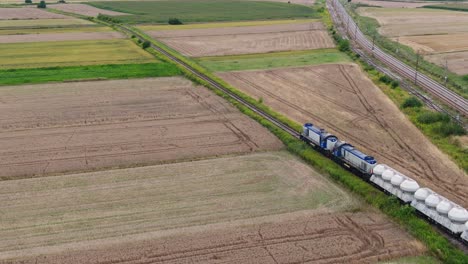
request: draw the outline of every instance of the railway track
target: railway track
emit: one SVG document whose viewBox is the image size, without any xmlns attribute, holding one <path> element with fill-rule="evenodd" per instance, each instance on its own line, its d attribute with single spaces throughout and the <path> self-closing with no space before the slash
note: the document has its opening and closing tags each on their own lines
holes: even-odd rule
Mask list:
<svg viewBox="0 0 468 264">
<path fill-rule="evenodd" d="M 358 45 L 365 51 L 369 53 L 385 65 L 403 77 L 414 82 L 418 86 L 439 99 L 464 116 L 468 116 L 468 100 L 459 95 L 422 73 L 414 69 L 383 51 L 369 40 L 362 32 L 352 18 L 346 11 L 342 4 L 337 0 L 331 0 L 328 6 L 330 12 L 336 23 L 337 18 L 344 22 L 345 33 L 349 39 L 354 41 Z"/>
<path fill-rule="evenodd" d="M 151 43 L 151 47 L 186 69 L 199 78 L 209 83 L 213 87 L 222 91 L 228 95 L 229 97 L 245 106 L 250 110 L 261 116 L 288 133 L 298 139 L 300 138 L 300 133 L 294 129 L 287 125 L 279 121 L 274 117 L 263 111 L 234 93 L 227 89 L 217 82 L 204 74 L 198 71 L 183 61 L 179 59 L 163 49 Z M 139 33 L 121 25 L 115 25 L 120 29 L 134 36 L 143 41 L 146 39 L 139 34 Z"/>
</svg>

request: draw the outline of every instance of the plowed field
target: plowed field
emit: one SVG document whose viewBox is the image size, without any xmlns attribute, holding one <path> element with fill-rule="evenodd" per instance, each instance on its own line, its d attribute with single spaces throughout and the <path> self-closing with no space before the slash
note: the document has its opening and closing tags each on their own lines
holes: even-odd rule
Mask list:
<svg viewBox="0 0 468 264">
<path fill-rule="evenodd" d="M 150 31 L 149 34 L 159 39 L 180 52 L 187 56 L 199 57 L 206 56 L 228 55 L 272 52 L 277 51 L 304 50 L 335 47 L 333 41 L 324 29 L 322 24 L 318 22 L 308 23 L 279 25 L 215 28 L 206 29 L 176 30 L 169 31 L 165 30 L 155 31 Z"/>
<path fill-rule="evenodd" d="M 311 122 L 335 134 L 342 139 L 348 141 L 369 155 L 375 156 L 378 161 L 392 166 L 418 181 L 422 185 L 427 186 L 452 200 L 468 207 L 468 176 L 460 169 L 444 154 L 439 150 L 409 121 L 405 117 L 387 96 L 376 87 L 365 76 L 356 65 L 338 65 L 334 64 L 296 68 L 220 73 L 218 74 L 231 84 L 256 98 L 262 98 L 266 104 L 299 122 Z"/>
<path fill-rule="evenodd" d="M 0 105 L 2 116 L 0 123 L 0 176 L 5 179 L 32 176 L 39 176 L 69 171 L 93 170 L 105 167 L 131 166 L 139 164 L 156 163 L 234 153 L 243 153 L 258 150 L 277 149 L 281 147 L 279 140 L 258 124 L 240 113 L 219 97 L 206 90 L 193 87 L 190 82 L 180 78 L 161 78 L 155 79 L 124 80 L 4 87 L 0 91 Z"/>
<path fill-rule="evenodd" d="M 166 237 L 141 240 L 107 246 L 103 245 L 95 246 L 87 250 L 75 250 L 69 249 L 59 254 L 27 258 L 7 263 L 37 264 L 42 263 L 133 263 L 241 263 L 245 264 L 254 263 L 276 264 L 281 263 L 374 263 L 404 256 L 417 255 L 424 251 L 421 245 L 385 219 L 378 215 L 361 213 L 354 214 L 348 213 L 340 213 L 317 215 L 302 213 L 291 215 L 274 216 L 267 223 L 246 224 L 226 227 L 210 226 L 183 230 L 184 234 L 173 235 Z"/>
</svg>

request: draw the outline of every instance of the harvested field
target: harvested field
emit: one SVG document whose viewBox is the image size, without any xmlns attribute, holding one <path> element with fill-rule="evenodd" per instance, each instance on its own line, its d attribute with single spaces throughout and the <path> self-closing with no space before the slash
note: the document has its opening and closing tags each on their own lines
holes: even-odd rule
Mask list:
<svg viewBox="0 0 468 264">
<path fill-rule="evenodd" d="M 448 34 L 468 32 L 468 16 L 466 12 L 447 11 L 443 10 L 427 9 L 424 8 L 420 9 L 385 8 L 370 8 L 367 7 L 358 9 L 359 14 L 363 16 L 371 17 L 377 20 L 381 26 L 379 29 L 380 34 L 391 37 L 418 35 Z"/>
<path fill-rule="evenodd" d="M 251 0 L 254 1 L 260 1 L 275 2 L 279 2 L 295 4 L 308 6 L 312 6 L 314 5 L 316 1 L 314 0 Z"/>
<path fill-rule="evenodd" d="M 194 88 L 190 82 L 181 78 L 162 78 L 158 79 L 142 79 L 37 85 L 4 87 L 0 91 L 2 115 L 0 123 L 0 178 L 11 178 L 41 176 L 69 171 L 87 171 L 110 167 L 126 167 L 141 164 L 151 164 L 235 153 L 244 153 L 260 150 L 268 150 L 282 148 L 280 141 L 257 123 L 237 111 L 221 98 L 204 89 Z"/>
<path fill-rule="evenodd" d="M 461 75 L 468 74 L 468 50 L 463 52 L 445 53 L 429 55 L 425 56 L 424 58 L 429 61 L 436 64 L 440 65 L 445 66 L 446 61 L 448 61 L 447 65 L 449 70 L 450 71 Z"/>
<path fill-rule="evenodd" d="M 61 33 L 77 33 L 94 32 L 92 33 L 99 32 L 109 32 L 113 30 L 109 27 L 105 27 L 92 26 L 88 27 L 74 27 L 52 28 L 28 28 L 6 29 L 0 29 L 0 35 L 21 35 L 30 34 Z"/>
<path fill-rule="evenodd" d="M 428 2 L 420 2 L 400 1 L 389 1 L 369 0 L 355 0 L 351 2 L 357 4 L 363 4 L 371 6 L 375 6 L 389 8 L 416 8 L 437 3 L 441 3 L 439 2 L 432 2 L 434 1 Z"/>
<path fill-rule="evenodd" d="M 468 33 L 459 33 L 461 34 L 438 35 L 409 36 L 401 37 L 399 39 L 400 43 L 411 47 L 415 50 L 420 51 L 424 54 L 431 53 L 440 53 L 451 52 L 464 51 L 468 50 Z M 396 40 L 395 38 L 392 40 Z"/>
<path fill-rule="evenodd" d="M 52 4 L 47 7 L 67 12 L 74 13 L 86 16 L 90 16 L 95 17 L 101 14 L 114 16 L 123 15 L 129 15 L 125 13 L 124 13 L 107 10 L 94 7 L 89 5 L 83 4 Z"/>
<path fill-rule="evenodd" d="M 311 122 L 350 142 L 365 153 L 376 157 L 379 162 L 388 164 L 415 179 L 423 186 L 427 186 L 465 207 L 468 207 L 468 177 L 459 167 L 428 140 L 400 111 L 387 96 L 376 87 L 361 71 L 357 65 L 330 65 L 325 65 L 295 68 L 237 72 L 219 73 L 221 77 L 237 88 L 251 95 L 255 98 L 262 98 L 267 105 L 301 123 Z"/>
<path fill-rule="evenodd" d="M 36 34 L 14 35 L 0 35 L 0 43 L 16 43 L 39 42 L 62 41 L 90 40 L 97 40 L 114 39 L 125 38 L 124 34 L 118 32 L 112 31 L 107 32 L 93 32 L 71 33 L 50 33 Z"/>
<path fill-rule="evenodd" d="M 137 46 L 130 40 L 117 39 L 111 39 L 107 40 L 91 40 L 69 41 L 40 42 L 26 43 L 8 43 L 0 44 L 1 53 L 0 54 L 0 69 L 25 68 L 36 68 L 56 66 L 94 65 L 99 64 L 117 64 L 140 63 L 155 62 L 155 57 Z"/>
<path fill-rule="evenodd" d="M 75 26 L 91 26 L 96 25 L 92 22 L 87 20 L 78 19 L 74 18 L 70 18 L 68 19 L 47 19 L 13 20 L 0 20 L 0 28 L 3 29 L 31 28 L 35 29 L 36 28 L 55 28 Z"/>
<path fill-rule="evenodd" d="M 22 8 L 0 8 L 0 20 L 27 19 L 60 19 L 69 18 L 69 17 L 59 14 L 48 12 L 44 10 L 39 9 L 35 7 L 26 7 Z"/>
<path fill-rule="evenodd" d="M 295 24 L 266 26 L 236 27 L 228 28 L 202 29 L 164 31 L 150 31 L 149 34 L 159 39 L 180 52 L 185 55 L 195 57 L 210 56 L 244 54 L 261 53 L 279 51 L 302 50 L 328 48 L 334 47 L 333 41 L 324 29 L 322 23 L 312 22 L 314 23 Z"/>
<path fill-rule="evenodd" d="M 236 223 L 220 226 L 207 226 L 181 230 L 168 236 L 148 238 L 149 234 L 143 238 L 112 245 L 100 244 L 80 250 L 70 248 L 63 252 L 35 257 L 17 259 L 7 263 L 35 264 L 46 263 L 50 264 L 59 263 L 206 263 L 263 263 L 267 264 L 288 263 L 374 263 L 404 256 L 413 256 L 421 254 L 424 250 L 420 243 L 412 239 L 382 216 L 371 213 L 340 213 L 316 215 L 302 212 L 294 214 L 274 216 L 262 222 L 254 221 L 235 226 Z"/>
</svg>

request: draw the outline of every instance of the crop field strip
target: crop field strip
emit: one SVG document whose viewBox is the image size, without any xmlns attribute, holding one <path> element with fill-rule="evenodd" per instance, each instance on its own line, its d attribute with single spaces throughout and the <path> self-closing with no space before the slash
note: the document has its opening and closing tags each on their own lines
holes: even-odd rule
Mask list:
<svg viewBox="0 0 468 264">
<path fill-rule="evenodd" d="M 402 9 L 384 9 L 380 10 L 373 8 L 360 8 L 358 10 L 361 15 L 375 18 L 382 25 L 378 30 L 384 35 L 392 38 L 393 41 L 397 41 L 412 48 L 413 50 L 421 52 L 426 60 L 441 66 L 445 67 L 447 61 L 450 71 L 461 75 L 468 74 L 468 28 L 464 25 L 468 24 L 468 16 L 463 12 L 429 9 L 408 10 Z M 426 24 L 429 17 L 432 22 L 430 25 Z"/>
<path fill-rule="evenodd" d="M 388 164 L 407 174 L 422 184 L 429 187 L 466 207 L 468 203 L 466 195 L 468 188 L 468 181 L 465 173 L 454 164 L 446 155 L 441 152 L 410 123 L 393 103 L 368 80 L 362 77 L 362 72 L 351 65 L 330 65 L 256 71 L 247 71 L 220 73 L 217 74 L 232 85 L 254 97 L 263 99 L 265 104 L 301 123 L 311 122 L 350 142 L 362 151 L 375 157 L 379 162 Z M 314 111 L 305 108 L 304 105 L 314 105 Z M 440 160 L 435 164 L 431 160 Z M 373 98 L 372 102 L 366 98 Z M 324 93 L 325 86 L 328 92 Z"/>
<path fill-rule="evenodd" d="M 156 1 L 144 2 L 122 1 L 90 2 L 89 4 L 98 8 L 120 12 L 134 14 L 125 16 L 115 16 L 121 22 L 131 24 L 166 23 L 169 18 L 177 17 L 185 23 L 202 22 L 231 21 L 276 19 L 305 18 L 318 18 L 313 9 L 309 7 L 298 5 L 291 5 L 286 3 L 270 2 L 243 1 L 225 0 L 201 0 L 197 1 L 185 0 L 172 0 L 170 1 Z"/>
<path fill-rule="evenodd" d="M 327 48 L 331 48 L 335 46 L 333 41 L 325 30 L 321 22 L 311 22 L 307 23 L 301 23 L 278 25 L 271 25 L 236 27 L 210 28 L 180 30 L 167 30 L 149 31 L 148 34 L 160 40 L 185 55 L 198 57 L 258 53 L 281 51 L 300 50 Z"/>
<path fill-rule="evenodd" d="M 62 33 L 76 33 L 99 32 L 109 32 L 113 30 L 108 27 L 92 26 L 65 26 L 67 27 L 37 28 L 10 28 L 0 29 L 0 36 L 5 35 L 14 35 L 37 34 L 41 34 Z"/>
<path fill-rule="evenodd" d="M 95 17 L 99 15 L 100 14 L 114 16 L 125 15 L 129 15 L 125 13 L 124 13 L 107 10 L 97 8 L 89 5 L 83 4 L 73 4 L 67 3 L 69 4 L 49 4 L 48 7 L 54 9 L 66 12 L 73 13 L 85 16 Z"/>
<path fill-rule="evenodd" d="M 287 152 L 270 152 L 181 163 L 118 170 L 0 182 L 0 196 L 4 202 L 0 206 L 5 212 L 0 244 L 0 258 L 21 261 L 29 259 L 42 263 L 69 262 L 62 259 L 70 255 L 89 264 L 112 258 L 114 263 L 133 261 L 171 262 L 189 260 L 203 262 L 217 255 L 228 262 L 242 262 L 259 254 L 269 262 L 272 258 L 284 263 L 290 263 L 302 258 L 330 263 L 338 258 L 348 260 L 367 259 L 371 260 L 420 254 L 425 248 L 386 219 L 374 213 L 340 213 L 361 206 L 354 198 Z M 144 253 L 134 247 L 126 245 L 127 241 L 145 248 Z M 282 254 L 293 249 L 293 254 Z M 312 225 L 316 221 L 323 225 Z"/>
<path fill-rule="evenodd" d="M 65 19 L 70 17 L 59 14 L 49 12 L 35 7 L 21 7 L 17 8 L 0 8 L 0 20 L 9 20 L 30 19 Z"/>
<path fill-rule="evenodd" d="M 97 26 L 93 22 L 85 20 L 73 18 L 68 18 L 64 19 L 37 19 L 15 20 L 0 20 L 0 29 L 24 29 L 51 28 L 74 27 L 82 26 L 85 27 Z"/>
<path fill-rule="evenodd" d="M 245 55 L 223 56 L 205 57 L 197 58 L 196 61 L 201 65 L 213 72 L 220 72 L 244 70 L 264 69 L 275 68 L 294 67 L 298 66 L 313 65 L 333 63 L 342 63 L 351 62 L 351 59 L 346 55 L 336 49 L 317 49 L 315 50 L 283 52 L 277 52 L 265 54 L 249 54 Z"/>
<path fill-rule="evenodd" d="M 0 44 L 5 43 L 20 43 L 43 42 L 69 41 L 103 40 L 116 39 L 123 39 L 127 37 L 120 32 L 110 31 L 107 32 L 84 32 L 62 33 L 51 33 L 33 34 L 11 35 L 0 35 Z"/>
<path fill-rule="evenodd" d="M 0 89 L 5 116 L 0 123 L 0 142 L 3 147 L 0 151 L 0 177 L 4 179 L 39 176 L 70 171 L 86 171 L 112 167 L 125 167 L 143 164 L 154 164 L 234 153 L 246 153 L 258 150 L 269 150 L 281 148 L 281 142 L 258 124 L 237 112 L 221 99 L 204 90 L 193 87 L 190 82 L 179 78 L 148 79 L 93 82 L 4 87 Z"/>
<path fill-rule="evenodd" d="M 12 43 L 0 44 L 2 51 L 0 55 L 0 69 L 23 68 L 35 68 L 55 66 L 85 65 L 102 64 L 111 64 L 144 63 L 157 61 L 154 57 L 134 44 L 131 40 L 114 39 L 112 40 L 65 41 L 57 42 Z"/>
</svg>

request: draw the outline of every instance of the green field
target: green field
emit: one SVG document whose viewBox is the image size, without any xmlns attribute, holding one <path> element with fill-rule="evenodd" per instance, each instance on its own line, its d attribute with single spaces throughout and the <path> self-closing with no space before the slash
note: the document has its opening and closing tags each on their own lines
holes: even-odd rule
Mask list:
<svg viewBox="0 0 468 264">
<path fill-rule="evenodd" d="M 163 77 L 179 75 L 181 74 L 180 70 L 173 64 L 162 62 L 156 63 L 134 64 L 89 65 L 85 66 L 51 67 L 47 68 L 25 69 L 12 69 L 0 70 L 0 85 L 29 84 L 51 82 L 72 81 L 96 79 L 123 79 L 132 78 L 155 77 Z"/>
<path fill-rule="evenodd" d="M 184 0 L 165 0 L 161 1 L 137 2 L 125 1 L 93 2 L 89 4 L 99 8 L 134 14 L 126 16 L 114 16 L 121 22 L 134 24 L 155 23 L 167 23 L 169 18 L 177 18 L 181 20 L 185 23 L 198 22 L 227 21 L 256 20 L 286 19 L 299 18 L 318 18 L 318 15 L 309 7 L 284 3 L 274 2 L 264 2 L 229 0 L 202 0 L 198 1 Z"/>
<path fill-rule="evenodd" d="M 350 62 L 351 60 L 347 55 L 335 49 L 318 49 L 320 50 L 283 52 L 262 54 L 241 55 L 229 56 L 209 57 L 197 58 L 198 63 L 211 71 L 217 72 L 243 70 L 264 69 L 272 68 L 287 67 L 310 65 L 314 65 L 330 63 L 337 63 Z"/>
<path fill-rule="evenodd" d="M 381 262 L 378 263 L 382 264 L 437 264 L 441 263 L 440 261 L 435 258 L 431 256 L 416 256 L 414 257 L 406 257 L 389 261 Z"/>
<path fill-rule="evenodd" d="M 155 58 L 150 54 L 135 45 L 132 41 L 128 40 L 118 39 L 114 40 L 69 41 L 53 42 L 20 43 L 4 44 L 0 44 L 0 69 L 23 68 L 34 68 L 56 66 L 87 65 L 100 64 L 144 63 L 145 62 L 155 62 Z"/>
</svg>

